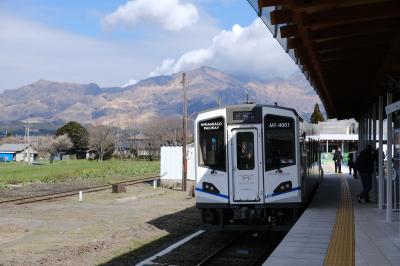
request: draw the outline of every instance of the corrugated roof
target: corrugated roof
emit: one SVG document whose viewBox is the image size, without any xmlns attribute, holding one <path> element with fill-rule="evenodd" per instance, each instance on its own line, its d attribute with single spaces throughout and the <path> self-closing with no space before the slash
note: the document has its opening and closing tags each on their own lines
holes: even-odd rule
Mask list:
<svg viewBox="0 0 400 266">
<path fill-rule="evenodd" d="M 4 144 L 0 145 L 0 152 L 19 152 L 24 150 L 25 149 L 25 145 L 23 144 Z"/>
</svg>

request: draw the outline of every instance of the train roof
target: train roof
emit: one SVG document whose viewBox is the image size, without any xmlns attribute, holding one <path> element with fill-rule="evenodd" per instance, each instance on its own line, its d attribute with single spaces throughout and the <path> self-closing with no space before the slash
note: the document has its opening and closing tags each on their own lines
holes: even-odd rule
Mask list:
<svg viewBox="0 0 400 266">
<path fill-rule="evenodd" d="M 250 107 L 254 108 L 258 107 L 263 108 L 261 107 L 266 107 L 279 109 L 291 111 L 301 120 L 299 121 L 303 121 L 303 119 L 297 112 L 294 108 L 292 108 L 276 105 L 257 104 L 255 103 L 244 103 L 242 104 L 230 105 L 223 107 L 221 107 L 211 108 L 197 113 L 200 114 L 215 110 L 225 109 L 236 108 L 246 107 L 246 108 Z"/>
</svg>

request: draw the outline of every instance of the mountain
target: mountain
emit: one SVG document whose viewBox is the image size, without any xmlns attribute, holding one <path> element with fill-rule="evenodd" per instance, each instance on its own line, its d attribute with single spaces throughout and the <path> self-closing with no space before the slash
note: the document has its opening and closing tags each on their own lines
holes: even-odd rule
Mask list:
<svg viewBox="0 0 400 266">
<path fill-rule="evenodd" d="M 75 120 L 83 123 L 102 124 L 124 127 L 131 123 L 138 124 L 146 122 L 157 116 L 175 116 L 182 113 L 182 102 L 181 72 L 176 74 L 159 76 L 140 81 L 134 85 L 125 87 L 102 88 L 95 84 L 81 84 L 41 80 L 14 90 L 7 90 L 0 94 L 0 122 L 20 121 L 29 118 L 42 122 Z M 272 104 L 276 102 L 280 105 L 295 108 L 299 113 L 308 119 L 316 102 L 320 103 L 319 98 L 300 73 L 295 73 L 287 79 L 260 80 L 236 77 L 210 67 L 203 67 L 187 72 L 188 86 L 189 113 L 195 113 L 216 106 L 219 98 L 224 105 L 241 103 L 245 101 L 248 94 L 250 100 L 262 104 Z"/>
</svg>

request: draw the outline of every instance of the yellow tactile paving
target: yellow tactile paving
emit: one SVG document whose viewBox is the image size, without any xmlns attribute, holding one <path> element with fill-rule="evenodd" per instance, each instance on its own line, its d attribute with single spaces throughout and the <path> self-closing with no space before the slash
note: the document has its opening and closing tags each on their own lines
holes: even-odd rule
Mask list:
<svg viewBox="0 0 400 266">
<path fill-rule="evenodd" d="M 336 220 L 331 237 L 324 263 L 324 265 L 332 265 L 336 266 L 345 265 L 355 265 L 355 239 L 354 216 L 354 212 L 352 204 L 351 194 L 348 183 L 344 175 L 340 174 L 341 182 L 341 196 L 340 205 L 338 209 L 337 208 Z"/>
</svg>

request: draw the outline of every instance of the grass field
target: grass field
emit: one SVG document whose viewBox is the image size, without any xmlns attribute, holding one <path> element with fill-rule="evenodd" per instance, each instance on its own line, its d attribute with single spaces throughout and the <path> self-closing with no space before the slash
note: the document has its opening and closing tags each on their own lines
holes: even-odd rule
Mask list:
<svg viewBox="0 0 400 266">
<path fill-rule="evenodd" d="M 41 181 L 39 182 L 52 183 L 59 181 L 66 181 L 76 179 L 88 179 L 97 178 L 104 179 L 105 182 L 109 182 L 159 173 L 159 161 L 137 161 L 129 160 L 125 161 L 115 160 L 104 161 L 102 162 L 83 160 L 67 160 L 65 161 L 55 161 L 52 165 L 47 161 L 40 161 L 39 164 L 30 166 L 24 163 L 13 162 L 9 163 L 0 163 L 0 187 L 4 187 L 8 184 L 14 184 Z"/>
</svg>

